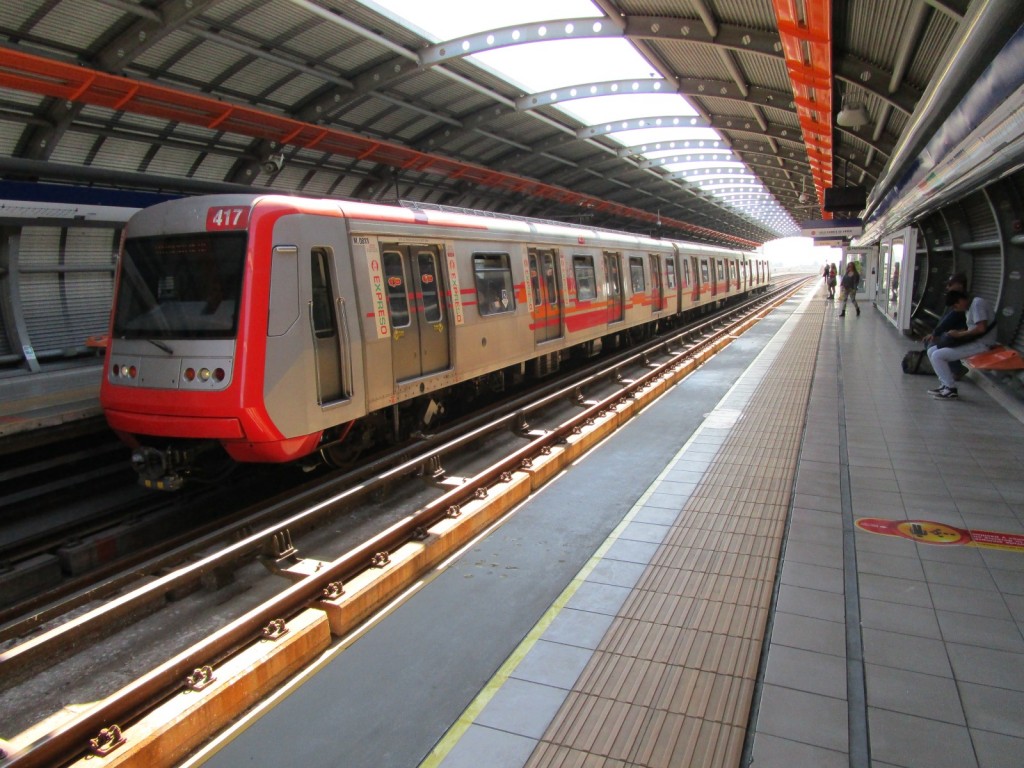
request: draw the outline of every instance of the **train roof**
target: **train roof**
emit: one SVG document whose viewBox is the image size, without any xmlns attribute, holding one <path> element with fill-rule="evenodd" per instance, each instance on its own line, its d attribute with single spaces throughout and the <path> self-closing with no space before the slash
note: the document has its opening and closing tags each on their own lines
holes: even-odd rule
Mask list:
<svg viewBox="0 0 1024 768">
<path fill-rule="evenodd" d="M 614 244 L 662 250 L 675 246 L 683 250 L 711 255 L 750 255 L 744 252 L 689 242 L 659 238 L 579 224 L 430 204 L 401 201 L 397 204 L 370 203 L 343 199 L 303 197 L 274 194 L 228 194 L 190 197 L 161 203 L 139 212 L 128 225 L 129 236 L 143 236 L 156 233 L 154 227 L 171 226 L 186 231 L 188 224 L 205 221 L 208 210 L 229 207 L 247 207 L 284 206 L 311 213 L 343 216 L 351 222 L 393 223 L 403 226 L 431 225 L 448 229 L 507 235 L 518 239 L 531 236 L 590 244 Z M 173 215 L 174 209 L 185 210 L 184 215 Z"/>
</svg>

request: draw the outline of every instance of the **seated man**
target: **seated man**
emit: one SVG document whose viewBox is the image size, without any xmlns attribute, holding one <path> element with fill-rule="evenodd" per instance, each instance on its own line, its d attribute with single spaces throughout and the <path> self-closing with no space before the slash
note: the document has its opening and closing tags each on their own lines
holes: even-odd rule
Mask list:
<svg viewBox="0 0 1024 768">
<path fill-rule="evenodd" d="M 927 348 L 935 345 L 935 339 L 947 332 L 955 329 L 959 330 L 967 327 L 964 312 L 948 308 L 930 334 L 924 336 L 922 340 Z M 956 290 L 965 293 L 967 292 L 967 278 L 963 272 L 951 274 L 946 283 L 946 291 Z M 959 361 L 953 361 L 950 366 L 956 380 L 963 378 L 969 370 Z"/>
<path fill-rule="evenodd" d="M 928 357 L 940 381 L 940 386 L 928 392 L 941 399 L 955 399 L 959 396 L 950 366 L 951 361 L 957 361 L 986 350 L 996 342 L 995 312 L 984 298 L 976 297 L 972 300 L 965 292 L 951 289 L 946 296 L 945 303 L 947 307 L 966 313 L 966 329 L 952 329 L 935 338 L 935 345 L 928 348 Z"/>
<path fill-rule="evenodd" d="M 963 329 L 967 328 L 964 312 L 952 308 L 948 308 L 931 333 L 923 338 L 926 346 L 933 346 L 936 338 L 953 329 Z M 956 273 L 947 278 L 946 291 L 958 291 L 963 293 L 967 292 L 965 273 Z"/>
</svg>

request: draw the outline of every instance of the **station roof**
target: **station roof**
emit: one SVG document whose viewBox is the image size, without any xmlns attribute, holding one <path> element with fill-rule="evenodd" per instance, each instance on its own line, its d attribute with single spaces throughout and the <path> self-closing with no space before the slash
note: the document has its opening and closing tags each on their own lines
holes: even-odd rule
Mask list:
<svg viewBox="0 0 1024 768">
<path fill-rule="evenodd" d="M 894 156 L 906 154 L 908 134 L 918 138 L 924 112 L 935 113 L 938 84 L 950 99 L 949 65 L 994 0 L 529 0 L 498 4 L 470 0 L 21 0 L 0 4 L 0 177 L 187 193 L 253 188 L 375 201 L 437 204 L 562 220 L 744 248 L 798 232 L 799 222 L 830 217 L 822 208 L 825 188 L 862 185 L 869 191 L 892 178 Z"/>
</svg>

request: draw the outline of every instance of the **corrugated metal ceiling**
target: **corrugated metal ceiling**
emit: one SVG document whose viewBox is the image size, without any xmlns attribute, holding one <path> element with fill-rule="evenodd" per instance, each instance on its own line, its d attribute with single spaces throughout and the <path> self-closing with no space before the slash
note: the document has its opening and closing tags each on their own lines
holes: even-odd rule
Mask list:
<svg viewBox="0 0 1024 768">
<path fill-rule="evenodd" d="M 637 159 L 614 156 L 615 144 L 603 136 L 587 142 L 573 137 L 580 124 L 554 108 L 515 113 L 510 104 L 520 91 L 465 59 L 421 69 L 414 60 L 431 41 L 353 0 L 156 0 L 136 5 L 120 0 L 20 0 L 0 4 L 0 65 L 8 51 L 19 51 L 222 99 L 312 124 L 338 128 L 421 151 L 565 186 L 573 191 L 712 228 L 712 234 L 672 233 L 729 244 L 760 243 L 776 236 L 772 228 L 705 199 L 662 173 L 636 170 Z M 268 141 L 176 120 L 65 102 L 6 87 L 0 93 L 0 176 L 13 176 L 4 160 L 34 160 L 40 181 L 69 181 L 66 164 L 181 178 L 181 189 L 189 192 L 189 180 L 261 184 L 288 191 L 385 199 L 395 193 L 390 169 L 340 156 L 326 159 L 321 151 L 272 146 Z M 661 16 L 658 35 L 648 30 L 634 41 L 660 75 L 709 85 L 687 97 L 717 127 L 725 142 L 746 157 L 752 169 L 795 221 L 820 217 L 820 201 L 799 202 L 801 190 L 813 194 L 808 161 L 792 101 L 759 107 L 753 99 L 720 97 L 720 84 L 792 95 L 792 86 L 778 44 L 774 53 L 744 50 L 743 36 L 777 35 L 772 0 L 595 0 L 600 8 L 625 20 Z M 866 106 L 870 123 L 860 129 L 834 129 L 834 167 L 872 187 L 910 118 L 888 104 L 895 78 L 897 94 L 914 105 L 962 33 L 965 17 L 986 0 L 832 0 L 833 119 L 845 100 Z M 411 198 L 592 221 L 596 224 L 645 231 L 650 226 L 620 215 L 580 214 L 578 206 L 531 200 L 472 182 L 453 183 L 433 174 L 397 169 L 401 186 Z M 259 164 L 279 150 L 297 167 L 268 175 Z M 846 76 L 858 64 L 871 65 L 871 80 Z M 676 36 L 685 27 L 694 39 Z"/>
</svg>

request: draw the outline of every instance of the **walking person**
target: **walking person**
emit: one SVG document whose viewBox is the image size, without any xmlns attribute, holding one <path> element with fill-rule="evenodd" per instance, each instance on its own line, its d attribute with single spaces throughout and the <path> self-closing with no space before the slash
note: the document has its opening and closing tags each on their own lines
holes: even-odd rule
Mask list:
<svg viewBox="0 0 1024 768">
<path fill-rule="evenodd" d="M 837 282 L 837 268 L 835 263 L 832 263 L 829 267 L 827 284 L 828 286 L 828 299 L 831 300 L 835 298 L 835 290 Z"/>
<path fill-rule="evenodd" d="M 857 300 L 856 295 L 861 279 L 855 263 L 851 261 L 847 265 L 846 270 L 841 280 L 840 287 L 840 291 L 842 303 L 842 310 L 839 315 L 841 317 L 846 315 L 846 305 L 848 300 L 852 300 L 857 316 L 860 316 L 860 308 Z"/>
<path fill-rule="evenodd" d="M 947 307 L 966 313 L 966 328 L 950 330 L 935 339 L 935 345 L 928 347 L 928 356 L 941 386 L 928 392 L 939 399 L 958 399 L 958 393 L 955 377 L 951 369 L 951 363 L 985 351 L 996 342 L 996 315 L 989 303 L 982 297 L 972 298 L 963 291 L 951 290 L 946 295 L 945 303 Z"/>
</svg>

